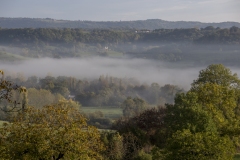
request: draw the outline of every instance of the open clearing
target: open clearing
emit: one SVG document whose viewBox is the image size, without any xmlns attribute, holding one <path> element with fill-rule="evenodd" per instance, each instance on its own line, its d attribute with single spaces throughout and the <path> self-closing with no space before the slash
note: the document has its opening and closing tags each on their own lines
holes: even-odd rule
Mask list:
<svg viewBox="0 0 240 160">
<path fill-rule="evenodd" d="M 122 115 L 122 109 L 117 107 L 107 107 L 103 106 L 105 107 L 81 107 L 81 111 L 82 111 L 87 114 L 89 113 L 93 113 L 97 111 L 101 111 L 104 115 L 104 116 L 108 118 L 115 119 L 120 118 Z"/>
</svg>

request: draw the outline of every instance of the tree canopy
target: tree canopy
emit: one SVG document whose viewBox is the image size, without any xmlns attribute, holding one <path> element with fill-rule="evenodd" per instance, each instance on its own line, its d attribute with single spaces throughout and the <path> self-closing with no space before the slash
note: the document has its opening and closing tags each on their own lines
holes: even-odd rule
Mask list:
<svg viewBox="0 0 240 160">
<path fill-rule="evenodd" d="M 64 158 L 65 159 L 102 159 L 101 152 L 105 148 L 100 140 L 100 134 L 97 128 L 87 125 L 86 120 L 76 109 L 77 108 L 72 107 L 65 103 L 57 103 L 59 104 L 45 106 L 41 109 L 28 108 L 24 113 L 20 113 L 16 116 L 12 120 L 11 124 L 5 124 L 0 130 L 0 142 L 1 140 L 0 151 L 1 157 L 7 159 L 55 159 L 55 160 Z"/>
<path fill-rule="evenodd" d="M 205 69 L 200 71 L 198 79 L 193 82 L 192 87 L 186 94 L 182 93 L 175 96 L 175 105 L 167 105 L 166 125 L 168 126 L 169 139 L 167 143 L 168 159 L 218 159 L 227 160 L 233 157 L 237 143 L 239 135 L 239 127 L 240 123 L 238 114 L 236 112 L 238 107 L 239 91 L 239 79 L 236 74 L 232 74 L 231 70 L 220 64 L 214 64 L 209 66 Z"/>
</svg>

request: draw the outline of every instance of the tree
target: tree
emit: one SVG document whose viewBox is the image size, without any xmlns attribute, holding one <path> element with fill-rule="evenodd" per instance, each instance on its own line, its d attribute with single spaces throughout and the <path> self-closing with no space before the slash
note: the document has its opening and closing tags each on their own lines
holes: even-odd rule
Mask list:
<svg viewBox="0 0 240 160">
<path fill-rule="evenodd" d="M 213 160 L 217 159 L 222 160 L 231 160 L 235 153 L 235 147 L 231 138 L 228 134 L 222 134 L 221 130 L 219 130 L 219 122 L 214 119 L 220 115 L 213 117 L 214 113 L 209 110 L 204 110 L 201 103 L 199 103 L 197 93 L 188 92 L 187 94 L 182 93 L 182 94 L 176 96 L 174 105 L 167 105 L 167 113 L 165 121 L 167 127 L 168 139 L 166 143 L 166 148 L 161 153 L 166 156 L 165 159 L 168 160 L 182 160 L 180 159 L 193 160 L 197 159 L 200 160 Z M 218 114 L 221 111 L 217 110 Z M 161 158 L 163 156 L 160 154 Z"/>
<path fill-rule="evenodd" d="M 239 126 L 238 128 L 240 117 L 238 111 L 240 107 L 240 81 L 236 73 L 232 75 L 231 69 L 227 68 L 221 64 L 214 64 L 209 66 L 205 69 L 200 71 L 198 79 L 193 82 L 191 87 L 190 92 L 194 92 L 198 97 L 198 101 L 197 103 L 201 105 L 202 109 L 210 113 L 219 131 L 223 134 L 229 134 L 229 132 L 233 132 L 230 134 L 234 134 L 234 130 L 239 130 Z M 238 131 L 235 133 L 238 134 Z"/>
<path fill-rule="evenodd" d="M 159 108 L 154 108 L 148 109 L 142 112 L 141 114 L 128 119 L 119 119 L 119 120 L 115 122 L 112 129 L 117 130 L 123 138 L 124 141 L 125 159 L 131 159 L 131 157 L 135 157 L 138 152 L 140 154 L 138 158 L 143 157 L 148 155 L 143 154 L 145 155 L 140 156 L 142 151 L 149 153 L 153 146 L 156 146 L 160 148 L 164 148 L 166 143 L 166 128 L 164 122 L 164 121 L 166 110 L 165 108 Z"/>
<path fill-rule="evenodd" d="M 227 136 L 221 137 L 213 133 L 209 132 L 199 132 L 194 134 L 189 130 L 183 130 L 181 131 L 177 131 L 177 132 L 173 134 L 172 138 L 168 141 L 167 146 L 167 151 L 171 151 L 166 154 L 165 160 L 197 160 L 217 160 L 215 159 L 222 160 L 231 160 L 235 153 L 235 149 L 233 144 L 229 137 Z"/>
<path fill-rule="evenodd" d="M 123 141 L 123 137 L 117 132 L 110 131 L 106 131 L 101 133 L 101 138 L 105 145 L 106 146 L 106 150 L 104 152 L 104 159 L 115 160 L 122 160 L 125 152 L 124 147 Z"/>
<path fill-rule="evenodd" d="M 220 64 L 211 64 L 213 65 L 209 65 L 206 69 L 201 70 L 199 73 L 198 79 L 193 81 L 192 85 L 192 89 L 198 88 L 196 87 L 201 84 L 212 83 L 224 86 L 232 86 L 236 88 L 239 88 L 240 84 L 240 81 L 236 73 L 232 74 L 231 70 L 230 69 L 225 67 L 224 65 Z"/>
<path fill-rule="evenodd" d="M 146 109 L 147 109 L 147 104 L 143 99 L 139 98 L 134 98 L 128 97 L 121 105 L 121 106 L 123 109 L 123 116 L 127 118 L 128 118 L 138 115 L 143 111 Z"/>
<path fill-rule="evenodd" d="M 87 125 L 86 120 L 75 108 L 71 107 L 65 103 L 58 103 L 58 104 L 46 106 L 41 109 L 28 108 L 24 113 L 19 113 L 13 120 L 12 124 L 5 124 L 0 130 L 0 150 L 1 158 L 8 159 L 52 159 L 56 160 L 61 159 L 102 159 L 101 152 L 105 149 L 100 139 L 100 134 L 97 128 Z"/>
<path fill-rule="evenodd" d="M 189 129 L 192 133 L 203 132 L 216 132 L 217 130 L 216 125 L 213 120 L 211 116 L 207 111 L 203 110 L 201 104 L 198 103 L 198 97 L 196 93 L 189 92 L 185 94 L 183 93 L 176 95 L 175 99 L 175 103 L 174 105 L 170 104 L 166 104 L 166 116 L 164 120 L 166 124 L 168 135 L 169 137 L 176 132 L 180 130 Z"/>
<path fill-rule="evenodd" d="M 126 120 L 125 118 L 117 120 L 111 129 L 117 130 L 120 134 L 124 134 L 125 133 L 130 132 L 135 135 L 138 139 L 139 142 L 145 145 L 151 144 L 154 145 L 160 146 L 164 145 L 160 141 L 161 138 L 157 136 L 161 131 L 164 132 L 166 126 L 165 126 L 164 122 L 166 113 L 166 108 L 162 108 L 158 107 L 160 108 L 154 108 L 148 109 L 144 111 L 139 115 L 138 115 Z M 163 132 L 162 135 L 163 137 Z"/>
<path fill-rule="evenodd" d="M 238 96 L 237 91 L 231 87 L 228 87 L 214 83 L 207 83 L 203 85 L 199 85 L 197 89 L 192 90 L 191 92 L 193 92 L 197 95 L 198 99 L 197 102 L 201 107 L 203 110 L 208 112 L 211 116 L 217 127 L 219 132 L 223 133 L 235 126 L 237 127 L 236 123 L 239 123 L 237 115 L 235 113 L 236 108 L 237 110 Z"/>
<path fill-rule="evenodd" d="M 235 111 L 237 109 L 239 96 L 239 80 L 236 74 L 232 74 L 230 70 L 222 65 L 210 65 L 204 70 L 200 71 L 198 79 L 193 82 L 192 87 L 186 94 L 182 93 L 175 96 L 175 105 L 167 105 L 167 114 L 165 120 L 169 136 L 167 143 L 166 153 L 167 159 L 185 159 L 189 160 L 194 159 L 198 159 L 202 160 L 209 159 L 219 159 L 224 160 L 230 159 L 233 157 L 235 150 L 234 142 L 239 135 L 239 118 Z"/>
<path fill-rule="evenodd" d="M 58 94 L 53 94 L 48 90 L 42 89 L 38 89 L 40 90 L 33 88 L 29 88 L 27 89 L 28 93 L 29 106 L 33 106 L 37 108 L 40 108 L 46 105 L 57 103 L 60 99 L 64 99 L 64 97 L 62 95 Z"/>
<path fill-rule="evenodd" d="M 0 73 L 2 76 L 0 80 L 0 102 L 3 102 L 1 101 L 6 100 L 8 102 L 14 104 L 11 106 L 13 106 L 12 108 L 5 110 L 2 108 L 0 109 L 4 111 L 4 112 L 8 111 L 7 112 L 11 111 L 22 110 L 22 108 L 19 109 L 17 105 L 18 104 L 20 103 L 16 101 L 15 101 L 12 99 L 13 91 L 17 91 L 19 93 L 26 92 L 26 88 L 25 87 L 21 87 L 16 85 L 13 85 L 13 83 L 4 79 L 4 73 L 1 69 L 0 72 Z"/>
</svg>

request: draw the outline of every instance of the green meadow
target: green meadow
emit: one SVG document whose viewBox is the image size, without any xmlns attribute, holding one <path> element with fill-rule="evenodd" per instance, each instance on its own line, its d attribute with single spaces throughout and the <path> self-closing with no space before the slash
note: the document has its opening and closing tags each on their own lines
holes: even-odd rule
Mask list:
<svg viewBox="0 0 240 160">
<path fill-rule="evenodd" d="M 104 115 L 104 116 L 108 118 L 115 119 L 120 118 L 122 115 L 122 109 L 118 107 L 109 107 L 103 106 L 105 107 L 81 107 L 81 111 L 82 111 L 87 114 L 96 112 L 97 111 L 101 111 Z"/>
</svg>

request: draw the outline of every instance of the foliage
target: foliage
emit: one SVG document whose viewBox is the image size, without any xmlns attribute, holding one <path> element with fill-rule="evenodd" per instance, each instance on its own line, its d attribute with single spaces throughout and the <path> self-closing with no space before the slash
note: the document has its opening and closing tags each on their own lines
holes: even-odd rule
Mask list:
<svg viewBox="0 0 240 160">
<path fill-rule="evenodd" d="M 224 63 L 230 65 L 239 65 L 238 61 L 239 57 L 240 30 L 238 27 L 224 28 L 220 28 L 208 27 L 199 29 L 195 27 L 186 29 L 163 29 L 168 26 L 165 26 L 160 29 L 153 30 L 148 33 L 140 32 L 136 33 L 134 29 L 87 29 L 67 28 L 63 29 L 45 28 L 4 29 L 0 30 L 1 35 L 0 40 L 1 45 L 18 47 L 21 52 L 16 52 L 16 53 L 22 57 L 32 57 L 36 58 L 43 57 L 61 58 L 68 57 L 81 57 L 104 56 L 113 56 L 117 54 L 121 57 L 125 55 L 136 58 L 144 58 L 172 62 L 179 62 L 184 65 L 188 64 L 201 65 L 207 65 L 213 63 Z M 16 54 L 10 54 L 9 52 L 15 52 L 7 49 L 7 55 L 4 50 L 0 60 L 8 60 L 21 59 L 16 57 Z M 58 88 L 58 90 L 65 92 L 67 88 Z M 106 53 L 105 46 L 109 46 L 109 50 Z"/>
<path fill-rule="evenodd" d="M 143 99 L 139 98 L 134 98 L 128 97 L 121 105 L 121 106 L 123 109 L 123 116 L 127 118 L 128 118 L 139 115 L 142 112 L 148 108 L 147 104 Z"/>
<path fill-rule="evenodd" d="M 65 98 L 62 95 L 58 94 L 52 94 L 49 90 L 43 89 L 38 89 L 40 90 L 33 88 L 29 88 L 27 89 L 28 93 L 28 102 L 29 106 L 33 106 L 40 109 L 42 107 L 46 105 L 53 104 L 53 103 L 57 103 L 60 100 Z"/>
<path fill-rule="evenodd" d="M 110 128 L 112 125 L 112 120 L 109 118 L 105 117 L 101 111 L 95 111 L 94 113 L 90 113 L 85 116 L 88 118 L 88 124 L 91 125 L 98 127 L 96 128 L 105 129 Z"/>
<path fill-rule="evenodd" d="M 120 134 L 128 133 L 129 132 L 135 135 L 138 139 L 139 143 L 144 144 L 142 145 L 150 144 L 162 146 L 161 139 L 163 143 L 164 139 L 164 132 L 165 128 L 164 121 L 166 113 L 166 110 L 163 108 L 151 108 L 153 109 L 148 109 L 144 111 L 139 115 L 131 118 L 129 119 L 120 119 L 113 124 L 113 129 L 117 130 Z"/>
<path fill-rule="evenodd" d="M 168 142 L 167 146 L 167 150 L 171 153 L 167 153 L 166 160 L 173 160 L 171 159 L 178 160 L 183 160 L 181 159 L 190 160 L 213 160 L 217 159 L 222 160 L 231 160 L 235 153 L 235 149 L 233 144 L 229 137 L 228 136 L 220 137 L 219 135 L 209 132 L 203 132 L 193 133 L 189 130 L 183 130 L 181 131 L 177 131 Z"/>
<path fill-rule="evenodd" d="M 25 88 L 20 88 L 19 86 L 15 85 L 15 86 L 9 81 L 4 80 L 4 73 L 1 69 L 0 72 L 0 73 L 2 76 L 0 80 L 0 100 L 5 99 L 9 101 L 10 102 L 12 102 L 11 97 L 12 93 L 11 95 L 11 91 L 15 90 L 19 90 L 17 91 L 21 92 L 25 91 Z"/>
<path fill-rule="evenodd" d="M 123 137 L 117 132 L 110 131 L 106 131 L 101 133 L 101 138 L 104 143 L 105 147 L 106 145 L 106 150 L 104 152 L 104 159 L 113 160 L 119 160 L 123 159 L 123 158 L 125 151 L 124 145 L 123 142 Z"/>
<path fill-rule="evenodd" d="M 2 158 L 9 159 L 79 159 L 102 159 L 101 152 L 105 149 L 100 139 L 100 134 L 98 130 L 94 127 L 87 125 L 86 120 L 76 109 L 70 106 L 65 103 L 60 103 L 58 104 L 46 106 L 41 109 L 28 108 L 25 113 L 19 113 L 13 120 L 12 124 L 5 124 L 3 128 L 2 127 L 0 131 L 1 139 L 1 154 Z"/>
<path fill-rule="evenodd" d="M 141 150 L 138 154 L 134 159 L 135 160 L 152 160 L 152 155 L 150 154 L 148 154 Z"/>
<path fill-rule="evenodd" d="M 91 44 L 96 43 L 98 47 L 102 44 L 121 44 L 125 42 L 142 42 L 157 41 L 164 42 L 183 41 L 199 43 L 207 43 L 205 42 L 214 43 L 239 43 L 240 28 L 236 27 L 231 28 L 227 29 L 214 28 L 210 30 L 208 28 L 200 29 L 193 28 L 183 29 L 156 29 L 149 33 L 145 33 L 140 31 L 140 33 L 136 33 L 135 30 L 124 30 L 98 29 L 86 30 L 74 28 L 57 29 L 49 28 L 38 28 L 34 29 L 30 28 L 18 29 L 1 29 L 0 34 L 2 35 L 0 39 L 0 43 L 8 43 L 12 44 L 15 42 L 16 44 L 27 43 L 36 44 L 55 43 L 59 43 L 74 44 L 74 42 L 87 43 Z"/>
<path fill-rule="evenodd" d="M 165 119 L 166 125 L 168 129 L 167 129 L 169 136 L 179 130 L 188 129 L 193 133 L 202 132 L 216 132 L 217 130 L 216 125 L 213 121 L 211 116 L 208 112 L 203 110 L 201 105 L 198 102 L 198 98 L 196 94 L 191 92 L 186 93 L 188 94 L 181 93 L 183 94 L 178 94 L 175 99 L 175 104 L 173 105 L 168 104 L 166 105 L 167 109 L 166 111 L 167 111 Z"/>
<path fill-rule="evenodd" d="M 217 65 L 212 65 L 208 66 L 205 70 L 200 70 L 199 78 L 193 82 L 192 86 L 191 91 L 197 94 L 198 99 L 198 103 L 202 106 L 202 109 L 210 113 L 214 121 L 218 128 L 218 131 L 222 134 L 234 134 L 234 130 L 238 132 L 235 133 L 238 134 L 239 115 L 238 111 L 239 107 L 240 91 L 240 81 L 237 75 L 231 73 L 230 69 L 220 64 L 215 64 Z"/>
<path fill-rule="evenodd" d="M 137 79 L 129 78 L 120 78 L 108 76 L 100 76 L 99 79 L 88 80 L 84 79 L 78 79 L 74 77 L 61 76 L 57 77 L 47 76 L 38 80 L 38 77 L 34 76 L 26 78 L 18 73 L 17 77 L 13 78 L 15 76 L 8 76 L 5 78 L 14 83 L 24 86 L 28 89 L 29 104 L 33 106 L 40 107 L 44 104 L 45 106 L 49 102 L 51 103 L 60 98 L 63 97 L 67 99 L 70 93 L 76 97 L 73 100 L 77 101 L 84 106 L 93 106 L 98 107 L 105 106 L 120 107 L 123 101 L 128 97 L 138 97 L 142 99 L 148 103 L 156 105 L 167 103 L 172 103 L 174 99 L 175 94 L 183 91 L 177 86 L 168 84 L 163 86 L 159 86 L 156 82 L 150 85 L 145 84 L 141 84 Z M 40 99 L 39 104 L 37 99 Z M 44 99 L 47 99 L 45 104 Z"/>
<path fill-rule="evenodd" d="M 168 127 L 168 137 L 166 151 L 166 159 L 231 159 L 236 151 L 236 140 L 239 135 L 239 120 L 236 111 L 238 106 L 239 92 L 239 80 L 236 74 L 232 74 L 230 70 L 222 65 L 210 65 L 204 70 L 200 71 L 198 79 L 193 82 L 192 87 L 186 94 L 182 93 L 176 96 L 174 105 L 167 105 L 167 114 L 165 120 Z"/>
<path fill-rule="evenodd" d="M 26 93 L 26 89 L 25 87 L 21 87 L 17 85 L 13 85 L 13 83 L 4 79 L 4 73 L 1 69 L 0 72 L 0 73 L 2 76 L 0 80 L 0 102 L 5 101 L 12 104 L 10 108 L 5 107 L 7 106 L 1 107 L 1 111 L 6 112 L 22 111 L 25 109 L 23 108 L 27 106 L 23 103 L 22 104 L 20 108 L 18 108 L 18 104 L 21 102 L 18 102 L 11 97 L 13 97 L 13 93 L 14 91 L 20 93 Z M 22 102 L 24 102 L 23 100 Z"/>
<path fill-rule="evenodd" d="M 124 142 L 125 154 L 125 158 L 127 159 L 135 157 L 143 150 L 145 152 L 149 153 L 153 145 L 154 146 L 159 146 L 160 148 L 164 148 L 166 143 L 166 128 L 164 122 L 166 111 L 164 108 L 151 108 L 153 109 L 148 109 L 144 111 L 139 115 L 131 118 L 129 119 L 120 119 L 113 125 L 113 129 L 117 130 L 123 138 Z"/>
<path fill-rule="evenodd" d="M 234 160 L 239 160 L 240 159 L 240 155 L 238 154 L 237 154 L 234 156 Z"/>
<path fill-rule="evenodd" d="M 239 88 L 240 82 L 240 81 L 236 73 L 232 74 L 231 70 L 223 65 L 221 64 L 211 64 L 213 65 L 209 65 L 206 69 L 201 70 L 199 73 L 198 79 L 193 81 L 192 86 L 192 90 L 196 89 L 200 84 L 213 83 L 218 85 Z"/>
</svg>

